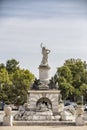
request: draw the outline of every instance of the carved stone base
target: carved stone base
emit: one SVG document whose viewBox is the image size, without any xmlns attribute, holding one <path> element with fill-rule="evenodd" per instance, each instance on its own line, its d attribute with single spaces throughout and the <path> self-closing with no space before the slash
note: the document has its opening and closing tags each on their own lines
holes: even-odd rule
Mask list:
<svg viewBox="0 0 87 130">
<path fill-rule="evenodd" d="M 13 124 L 13 116 L 4 116 L 3 119 L 3 125 L 6 126 L 12 126 Z"/>
<path fill-rule="evenodd" d="M 42 84 L 41 86 L 40 84 L 39 90 L 48 90 L 49 88 L 49 86 L 44 84 Z"/>
<path fill-rule="evenodd" d="M 40 104 L 44 104 L 47 105 L 47 109 L 49 105 L 51 108 L 50 108 L 55 116 L 58 112 L 58 107 L 59 103 L 58 100 L 60 92 L 61 91 L 55 90 L 41 90 L 43 91 L 39 90 L 37 91 L 31 90 L 29 91 L 28 92 L 28 102 L 30 105 L 30 110 L 33 111 L 37 111 L 38 105 L 38 104 L 42 103 Z"/>
</svg>

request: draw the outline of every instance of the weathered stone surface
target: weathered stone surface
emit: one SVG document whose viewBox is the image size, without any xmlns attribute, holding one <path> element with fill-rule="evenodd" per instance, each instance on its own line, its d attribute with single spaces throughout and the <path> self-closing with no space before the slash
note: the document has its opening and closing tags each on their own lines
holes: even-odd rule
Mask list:
<svg viewBox="0 0 87 130">
<path fill-rule="evenodd" d="M 84 111 L 82 106 L 78 106 L 78 108 L 76 110 L 76 114 L 79 115 L 83 115 L 83 113 Z"/>
<path fill-rule="evenodd" d="M 15 120 L 22 121 L 47 121 L 45 120 L 49 121 L 53 121 L 52 120 L 58 121 L 60 118 L 60 116 L 58 115 L 53 115 L 53 114 L 52 110 L 47 110 L 49 111 L 40 111 L 42 112 L 38 111 L 39 112 L 31 111 L 26 111 L 21 115 L 19 110 L 19 114 L 18 112 L 14 117 Z"/>
<path fill-rule="evenodd" d="M 58 111 L 59 113 L 63 111 L 64 107 L 64 104 L 62 103 L 58 105 Z"/>
<path fill-rule="evenodd" d="M 6 126 L 13 126 L 13 122 L 12 124 L 13 120 L 13 116 L 4 116 L 3 119 L 3 125 Z"/>
<path fill-rule="evenodd" d="M 75 123 L 76 121 L 76 125 L 81 126 L 79 125 L 84 125 L 84 120 L 83 115 L 84 111 L 82 106 L 78 106 L 78 108 L 76 110 L 76 116 L 77 114 L 76 118 Z"/>
<path fill-rule="evenodd" d="M 66 121 L 71 121 L 75 120 L 75 116 L 70 113 L 71 112 L 63 111 L 61 114 L 61 120 Z"/>
<path fill-rule="evenodd" d="M 47 111 L 41 112 L 36 112 L 36 115 L 40 115 L 41 116 L 42 115 L 46 115 L 44 116 L 48 115 L 52 116 L 53 114 L 51 110 Z"/>
<path fill-rule="evenodd" d="M 56 120 L 58 120 L 62 117 L 59 115 L 58 115 L 54 116 L 55 121 Z"/>
<path fill-rule="evenodd" d="M 39 99 L 44 98 L 45 100 L 45 98 L 49 100 L 50 100 L 52 107 L 53 112 L 56 112 L 57 114 L 58 110 L 58 99 L 60 92 L 61 91 L 55 90 L 50 90 L 44 91 L 46 90 L 42 91 L 39 91 L 41 90 L 35 91 L 32 90 L 28 92 L 29 94 L 29 98 L 28 96 L 29 99 L 28 100 L 30 105 L 30 109 L 33 110 L 37 109 L 36 110 L 38 109 L 36 108 L 37 106 L 36 107 L 38 100 L 41 100 Z"/>
<path fill-rule="evenodd" d="M 73 106 L 69 105 L 70 106 L 66 106 L 61 113 L 61 120 L 66 121 L 74 121 L 75 119 L 75 113 L 76 115 L 75 108 Z"/>
<path fill-rule="evenodd" d="M 12 121 L 13 123 L 13 116 L 11 116 L 11 107 L 6 107 L 4 108 L 5 116 L 3 118 L 3 125 L 8 126 L 12 126 L 13 125 Z"/>
<path fill-rule="evenodd" d="M 87 120 L 87 112 L 86 110 L 83 114 L 83 118 L 86 122 Z"/>
<path fill-rule="evenodd" d="M 77 116 L 75 121 L 77 126 L 81 126 L 84 125 L 85 121 L 84 123 L 83 117 L 84 116 L 81 115 Z"/>
<path fill-rule="evenodd" d="M 47 65 L 40 65 L 39 68 L 39 77 L 40 81 L 42 84 L 47 85 L 49 82 L 50 76 L 49 72 L 50 74 L 50 67 Z M 41 87 L 40 85 L 39 89 Z M 43 87 L 43 86 L 42 85 L 42 87 Z M 47 86 L 45 86 L 45 87 L 46 87 Z"/>
</svg>

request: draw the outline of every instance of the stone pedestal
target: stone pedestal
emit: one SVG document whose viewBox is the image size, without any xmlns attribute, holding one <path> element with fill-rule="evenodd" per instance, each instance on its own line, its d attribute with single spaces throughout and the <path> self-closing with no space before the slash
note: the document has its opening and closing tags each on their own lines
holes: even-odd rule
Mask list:
<svg viewBox="0 0 87 130">
<path fill-rule="evenodd" d="M 12 124 L 13 120 L 13 116 L 4 116 L 3 119 L 3 125 L 6 126 L 13 126 L 13 122 Z"/>
<path fill-rule="evenodd" d="M 83 126 L 85 123 L 83 119 L 83 117 L 84 116 L 80 115 L 76 117 L 76 125 L 79 126 Z"/>
<path fill-rule="evenodd" d="M 46 86 L 49 82 L 50 76 L 50 66 L 48 65 L 40 65 L 39 68 L 39 76 L 40 82 L 44 85 L 45 84 Z"/>
<path fill-rule="evenodd" d="M 37 109 L 38 103 L 42 102 L 40 103 L 44 102 L 48 105 L 49 104 L 51 108 L 50 108 L 52 111 L 54 115 L 58 114 L 58 107 L 59 103 L 58 102 L 60 91 L 56 90 L 49 90 L 39 91 L 41 90 L 37 91 L 31 90 L 29 91 L 28 92 L 28 102 L 30 105 L 30 110 L 32 111 L 36 111 Z"/>
</svg>

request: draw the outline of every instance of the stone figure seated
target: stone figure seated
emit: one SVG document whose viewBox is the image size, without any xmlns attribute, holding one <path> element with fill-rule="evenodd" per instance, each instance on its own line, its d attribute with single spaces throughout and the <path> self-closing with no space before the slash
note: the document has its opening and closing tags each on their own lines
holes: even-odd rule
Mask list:
<svg viewBox="0 0 87 130">
<path fill-rule="evenodd" d="M 39 89 L 40 81 L 40 79 L 39 81 L 36 77 L 35 80 L 31 88 L 31 89 L 38 90 Z"/>
<path fill-rule="evenodd" d="M 46 111 L 50 109 L 51 107 L 52 106 L 48 105 L 43 101 L 43 102 L 38 103 L 37 107 L 37 111 Z"/>
<path fill-rule="evenodd" d="M 52 89 L 58 89 L 58 82 L 55 82 L 53 77 L 52 77 L 49 84 L 49 88 Z"/>
<path fill-rule="evenodd" d="M 14 117 L 15 120 L 21 120 L 21 119 L 23 116 L 25 112 L 25 107 L 21 105 L 20 104 L 18 112 Z"/>
</svg>

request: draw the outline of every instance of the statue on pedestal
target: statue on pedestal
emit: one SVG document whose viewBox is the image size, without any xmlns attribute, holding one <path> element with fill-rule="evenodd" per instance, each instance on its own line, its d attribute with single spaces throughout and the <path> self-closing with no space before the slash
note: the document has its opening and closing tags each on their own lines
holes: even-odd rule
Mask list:
<svg viewBox="0 0 87 130">
<path fill-rule="evenodd" d="M 41 64 L 44 65 L 48 65 L 48 55 L 50 52 L 51 51 L 44 46 L 43 45 L 42 47 L 43 43 L 41 43 L 42 53 L 43 57 L 42 58 Z"/>
</svg>

